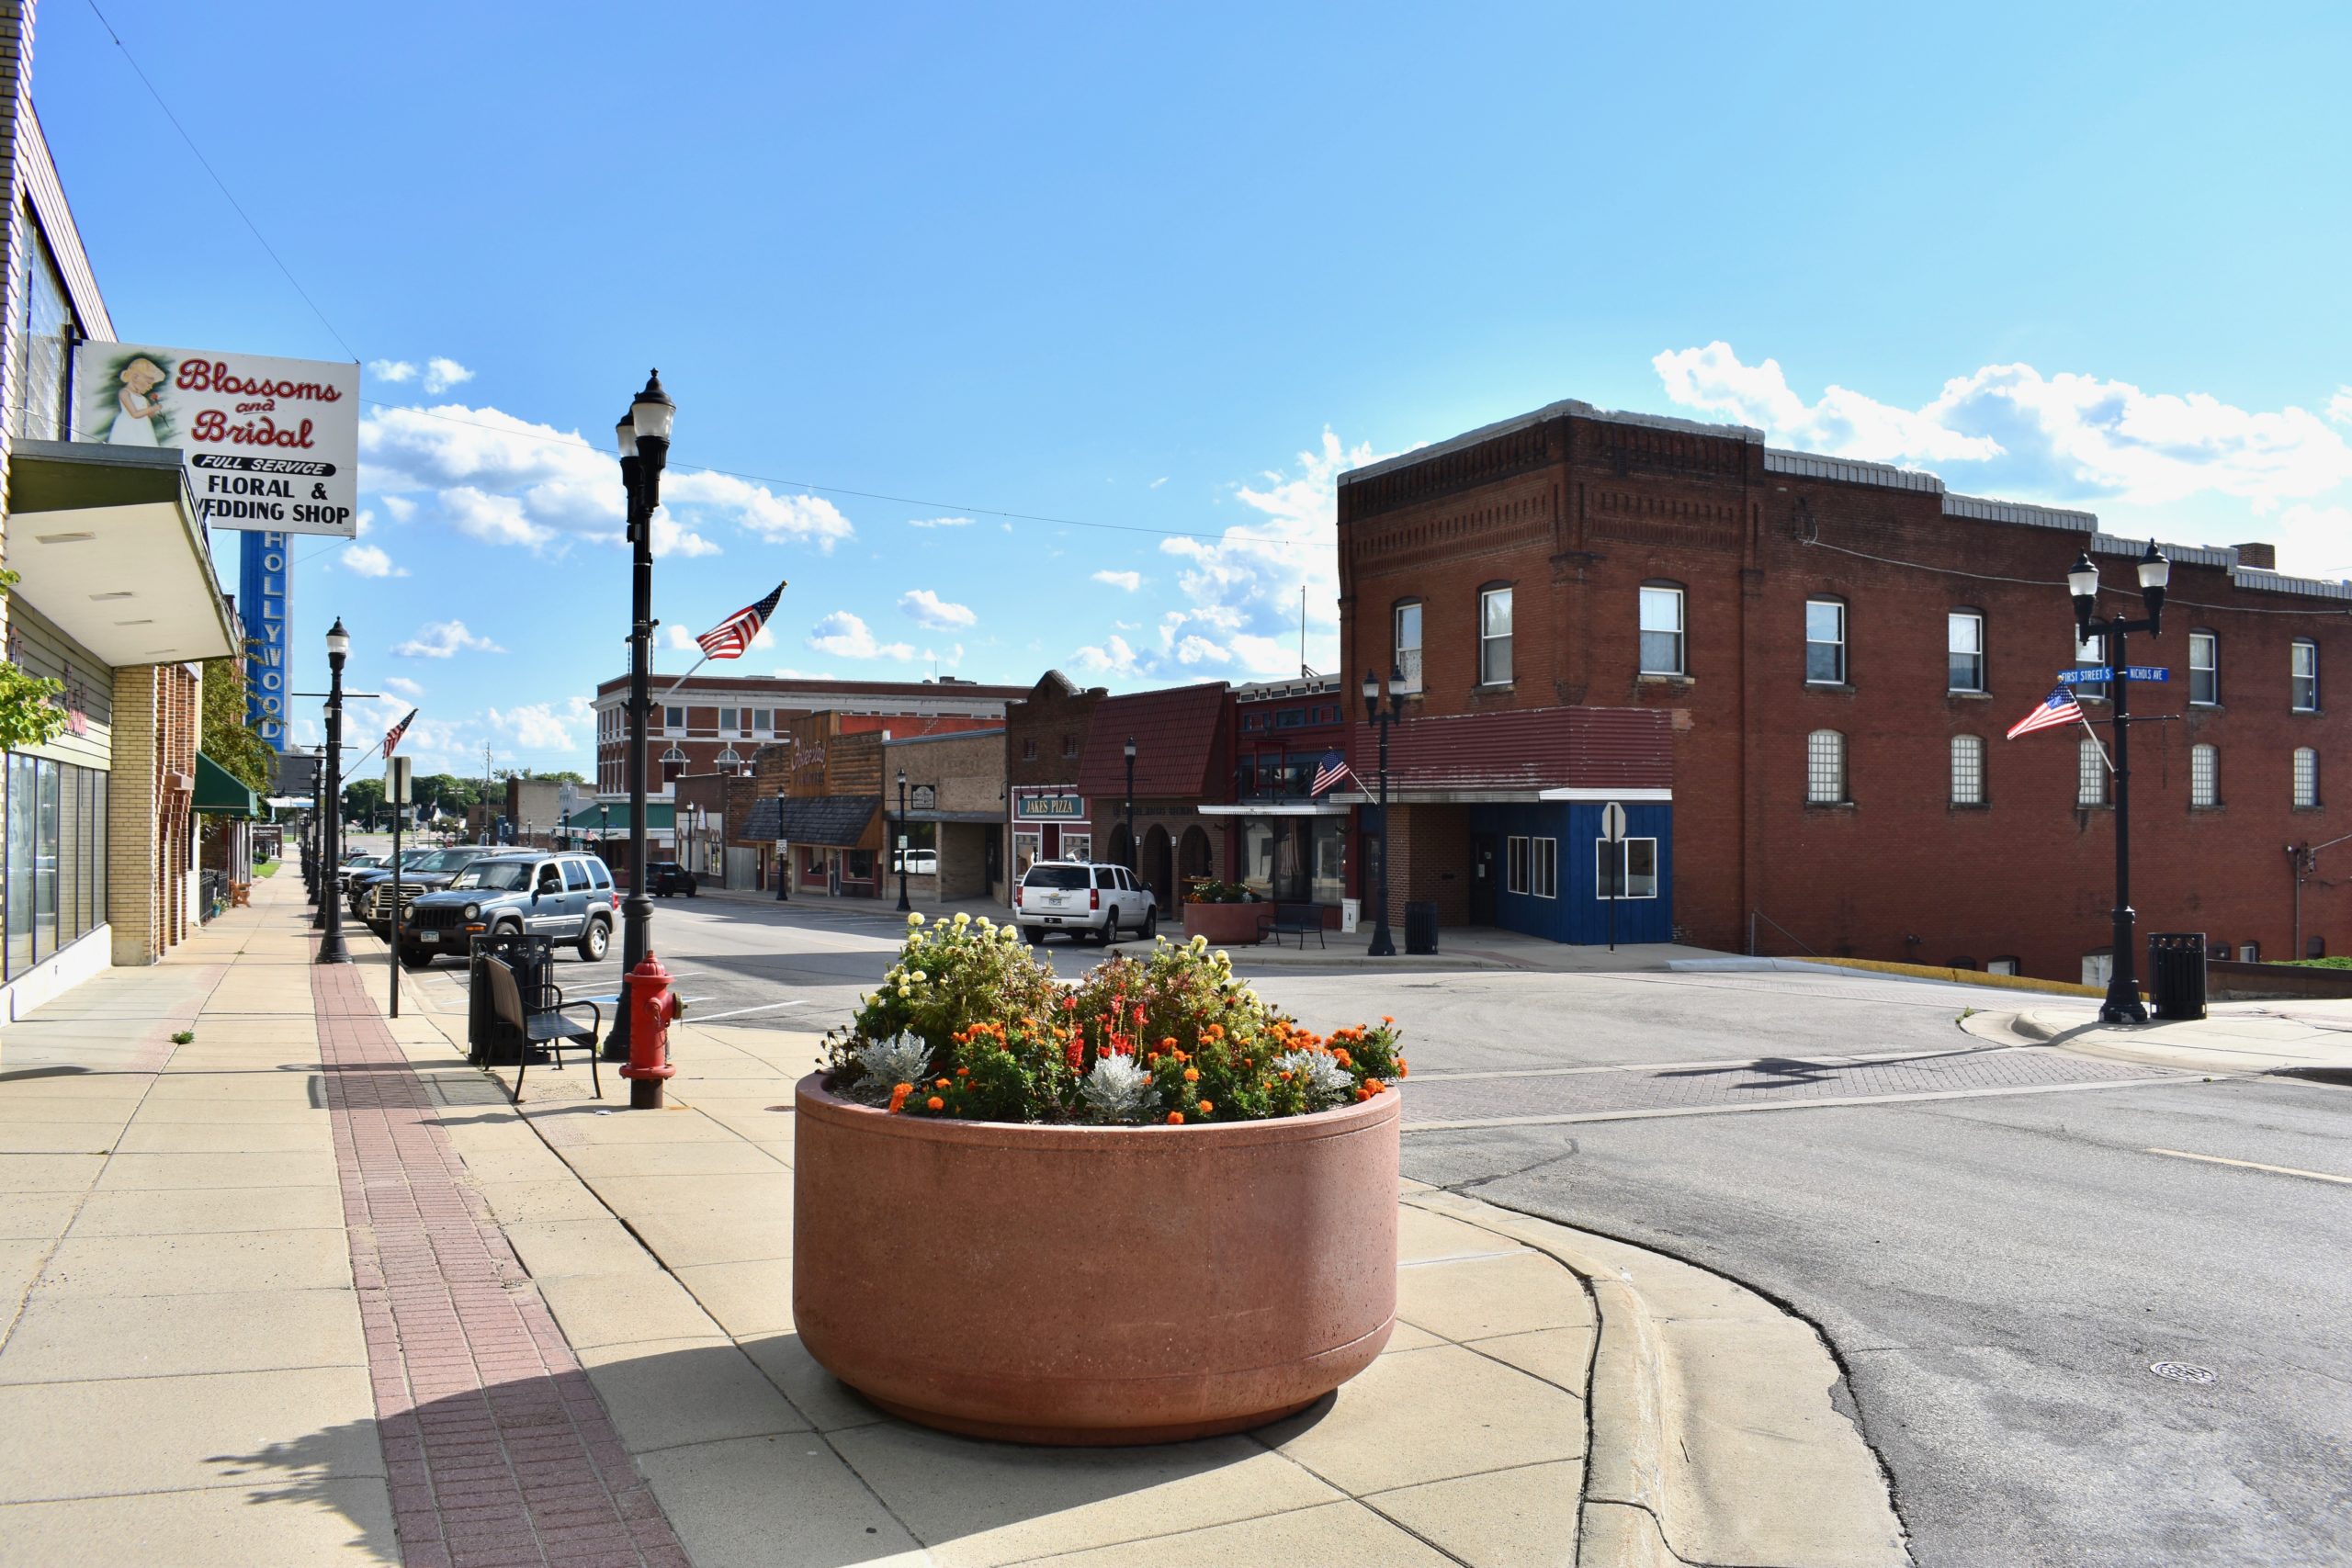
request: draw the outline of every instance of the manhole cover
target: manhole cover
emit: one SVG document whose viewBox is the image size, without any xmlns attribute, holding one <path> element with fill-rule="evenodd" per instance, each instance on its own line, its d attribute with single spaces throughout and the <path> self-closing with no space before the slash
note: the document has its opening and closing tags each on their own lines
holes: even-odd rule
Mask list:
<svg viewBox="0 0 2352 1568">
<path fill-rule="evenodd" d="M 2151 1365 L 2149 1370 L 2156 1375 L 2174 1381 L 2196 1384 L 2211 1384 L 2216 1381 L 2216 1374 L 2211 1370 L 2194 1364 L 2174 1361 L 2160 1361 Z"/>
</svg>

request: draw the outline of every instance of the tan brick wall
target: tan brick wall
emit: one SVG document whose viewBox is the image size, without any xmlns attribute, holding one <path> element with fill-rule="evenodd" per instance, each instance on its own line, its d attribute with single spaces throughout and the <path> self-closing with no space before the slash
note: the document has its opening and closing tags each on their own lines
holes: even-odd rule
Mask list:
<svg viewBox="0 0 2352 1568">
<path fill-rule="evenodd" d="M 130 966 L 155 963 L 190 931 L 191 860 L 196 829 L 189 793 L 167 788 L 170 777 L 192 778 L 200 721 L 200 674 L 192 667 L 147 665 L 121 668 L 115 672 L 113 755 L 108 803 L 108 905 L 114 963 Z"/>
</svg>

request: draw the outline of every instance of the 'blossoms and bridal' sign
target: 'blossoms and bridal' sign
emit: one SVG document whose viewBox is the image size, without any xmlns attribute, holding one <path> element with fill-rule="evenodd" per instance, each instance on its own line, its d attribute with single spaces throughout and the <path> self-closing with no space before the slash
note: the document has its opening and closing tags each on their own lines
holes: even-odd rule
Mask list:
<svg viewBox="0 0 2352 1568">
<path fill-rule="evenodd" d="M 359 366 L 87 341 L 74 352 L 75 439 L 94 444 L 180 449 L 198 510 L 212 528 L 355 537 L 356 533 Z"/>
</svg>

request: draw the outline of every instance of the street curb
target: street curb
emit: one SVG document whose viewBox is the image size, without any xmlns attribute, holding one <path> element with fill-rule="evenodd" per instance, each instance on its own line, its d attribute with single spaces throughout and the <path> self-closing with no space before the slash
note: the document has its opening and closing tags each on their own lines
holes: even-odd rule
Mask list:
<svg viewBox="0 0 2352 1568">
<path fill-rule="evenodd" d="M 2004 1043 L 2042 1044 L 2086 1056 L 2216 1077 L 2284 1077 L 2341 1086 L 2352 1082 L 2352 1067 L 2262 1060 L 2258 1053 L 2221 1054 L 2160 1042 L 2134 1044 L 2128 1035 L 2115 1036 L 2095 1021 L 2063 1027 L 2030 1011 L 2007 1014 L 1979 1013 L 1962 1021 L 1963 1031 Z"/>
<path fill-rule="evenodd" d="M 1912 1562 L 1882 1466 L 1856 1427 L 1831 1401 L 1843 1372 L 1813 1326 L 1733 1281 L 1668 1257 L 1440 1190 L 1407 1192 L 1401 1201 L 1518 1241 L 1551 1257 L 1583 1280 L 1599 1319 L 1589 1388 L 1589 1439 L 1577 1568 L 1677 1568 L 1736 1562 L 1750 1568 L 1898 1568 Z"/>
</svg>

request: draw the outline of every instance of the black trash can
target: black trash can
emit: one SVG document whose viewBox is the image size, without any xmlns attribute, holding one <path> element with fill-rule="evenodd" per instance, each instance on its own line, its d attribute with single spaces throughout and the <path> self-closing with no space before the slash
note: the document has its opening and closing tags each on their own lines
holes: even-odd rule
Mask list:
<svg viewBox="0 0 2352 1568">
<path fill-rule="evenodd" d="M 1405 906 L 1406 950 L 1408 954 L 1433 955 L 1439 952 L 1438 925 L 1438 908 L 1435 901 L 1408 901 Z"/>
<path fill-rule="evenodd" d="M 2207 1017 L 2208 974 L 2207 967 L 2208 948 L 2204 933 L 2199 932 L 2152 933 L 2149 938 L 2149 982 L 2154 1016 L 2168 1021 L 2199 1020 Z"/>
<path fill-rule="evenodd" d="M 517 1061 L 523 1042 L 511 1028 L 501 1025 L 496 1017 L 482 961 L 492 956 L 505 962 L 514 972 L 518 992 L 526 1014 L 551 1006 L 554 979 L 553 938 L 503 931 L 473 938 L 469 955 L 469 1041 L 470 1060 L 482 1065 L 510 1065 Z"/>
</svg>

